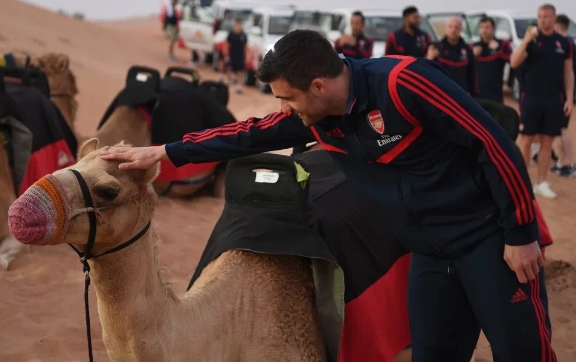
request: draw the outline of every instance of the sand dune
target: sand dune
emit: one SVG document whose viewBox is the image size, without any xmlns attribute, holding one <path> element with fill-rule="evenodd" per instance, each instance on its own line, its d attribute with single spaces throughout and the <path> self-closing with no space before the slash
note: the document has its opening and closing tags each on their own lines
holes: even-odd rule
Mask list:
<svg viewBox="0 0 576 362">
<path fill-rule="evenodd" d="M 80 105 L 77 129 L 85 137 L 92 133 L 109 102 L 123 86 L 126 71 L 133 63 L 156 67 L 162 72 L 173 63 L 167 61 L 165 44 L 156 16 L 119 22 L 94 23 L 78 21 L 13 0 L 3 0 L 0 15 L 0 52 L 24 51 L 36 54 L 48 51 L 63 52 L 70 56 L 80 92 L 78 99 Z M 0 362 L 48 362 L 85 361 L 87 357 L 83 303 L 82 299 L 83 281 L 81 266 L 72 250 L 66 246 L 43 248 L 35 248 L 12 265 L 12 270 L 0 274 Z M 162 200 L 155 219 L 161 240 L 159 261 L 168 268 L 167 276 L 177 292 L 183 293 L 202 250 L 222 207 L 222 201 L 209 198 L 200 198 L 192 201 Z M 554 323 L 553 340 L 560 361 L 576 361 L 576 273 L 572 268 L 558 269 L 550 288 L 551 315 Z M 573 209 L 576 203 L 575 180 L 563 180 L 551 175 L 551 181 L 561 198 L 555 201 L 542 200 L 541 204 L 555 238 L 555 243 L 548 251 L 549 258 L 576 264 L 576 228 Z M 244 95 L 231 94 L 230 108 L 239 120 L 254 115 L 264 115 L 279 108 L 277 101 L 271 96 L 263 95 L 254 90 L 247 90 Z M 102 342 L 94 294 L 91 293 L 94 348 L 96 361 L 108 361 Z M 479 349 L 479 361 L 491 361 L 487 343 L 481 342 Z M 216 78 L 216 74 L 206 67 L 200 67 L 203 78 Z M 190 56 L 185 52 L 179 52 L 179 64 L 184 65 Z"/>
</svg>

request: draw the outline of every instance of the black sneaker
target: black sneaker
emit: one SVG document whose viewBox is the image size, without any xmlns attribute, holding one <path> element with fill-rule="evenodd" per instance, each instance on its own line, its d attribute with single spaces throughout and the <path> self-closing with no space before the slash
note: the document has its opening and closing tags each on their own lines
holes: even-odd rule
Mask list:
<svg viewBox="0 0 576 362">
<path fill-rule="evenodd" d="M 559 171 L 559 175 L 562 177 L 568 177 L 566 178 L 574 177 L 575 175 L 575 169 L 574 165 L 570 165 L 572 166 L 562 166 Z"/>
<path fill-rule="evenodd" d="M 557 163 L 553 163 L 555 164 L 550 168 L 550 171 L 555 173 L 560 171 L 562 167 L 559 167 Z"/>
</svg>

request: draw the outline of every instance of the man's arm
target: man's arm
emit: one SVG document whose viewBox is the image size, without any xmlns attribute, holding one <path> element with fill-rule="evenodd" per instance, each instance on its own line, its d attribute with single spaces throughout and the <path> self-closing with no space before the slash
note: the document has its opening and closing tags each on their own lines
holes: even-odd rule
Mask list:
<svg viewBox="0 0 576 362">
<path fill-rule="evenodd" d="M 395 32 L 390 32 L 389 34 L 386 42 L 385 53 L 384 55 L 401 55 L 397 48 L 396 41 Z"/>
<path fill-rule="evenodd" d="M 165 146 L 166 153 L 171 162 L 177 167 L 190 163 L 202 163 L 225 160 L 269 151 L 288 148 L 314 141 L 314 136 L 310 128 L 306 127 L 299 118 L 286 113 L 279 112 L 270 114 L 262 118 L 251 118 L 245 121 L 227 124 L 219 127 L 186 134 L 181 141 L 170 143 Z"/>
<path fill-rule="evenodd" d="M 366 38 L 364 43 L 362 47 L 357 41 L 356 45 L 360 54 L 364 57 L 367 58 L 371 58 L 373 54 L 373 48 L 374 40 L 370 38 Z"/>
<path fill-rule="evenodd" d="M 519 68 L 525 61 L 529 55 L 531 40 L 529 40 L 525 37 L 518 47 L 513 51 L 510 57 L 510 64 L 511 68 Z"/>
<path fill-rule="evenodd" d="M 476 73 L 475 62 L 476 62 L 474 54 L 470 45 L 467 49 L 468 56 L 467 75 L 467 83 L 470 96 L 475 97 L 477 88 L 476 85 Z"/>
<path fill-rule="evenodd" d="M 334 47 L 337 53 L 342 53 L 343 48 L 341 42 L 341 38 L 340 38 L 335 41 Z"/>
<path fill-rule="evenodd" d="M 567 49 L 565 51 L 566 57 L 564 63 L 564 79 L 566 96 L 568 101 L 573 102 L 574 98 L 574 82 L 573 57 L 574 49 L 574 44 L 571 38 L 566 38 Z"/>
<path fill-rule="evenodd" d="M 506 62 L 510 62 L 511 58 L 511 54 L 513 53 L 512 47 L 509 41 L 507 40 L 502 40 L 501 43 L 500 55 L 501 59 L 505 61 Z"/>
<path fill-rule="evenodd" d="M 540 239 L 532 199 L 532 189 L 522 177 L 520 170 L 522 160 L 516 155 L 512 141 L 506 133 L 481 106 L 442 71 L 441 66 L 429 61 L 416 61 L 401 71 L 398 76 L 397 87 L 403 105 L 424 127 L 446 141 L 475 150 L 479 150 L 478 164 L 483 166 L 495 201 L 499 204 L 501 212 L 501 223 L 506 231 L 505 243 L 509 245 L 526 245 Z"/>
</svg>

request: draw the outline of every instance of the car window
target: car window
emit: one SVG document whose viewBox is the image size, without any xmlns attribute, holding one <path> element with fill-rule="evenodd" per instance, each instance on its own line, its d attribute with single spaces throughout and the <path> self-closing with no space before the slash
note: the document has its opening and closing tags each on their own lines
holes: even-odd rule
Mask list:
<svg viewBox="0 0 576 362">
<path fill-rule="evenodd" d="M 341 31 L 341 25 L 343 22 L 344 16 L 340 14 L 335 14 L 331 15 L 331 21 L 330 30 L 333 31 Z"/>
<path fill-rule="evenodd" d="M 330 14 L 318 12 L 310 11 L 297 11 L 292 19 L 290 26 L 290 30 L 300 29 L 304 29 L 313 30 L 321 33 L 325 35 L 330 31 L 331 27 L 331 23 L 332 17 Z"/>
<path fill-rule="evenodd" d="M 271 16 L 269 19 L 268 34 L 273 35 L 283 35 L 287 34 L 290 30 L 290 26 L 292 18 L 292 16 Z"/>
<path fill-rule="evenodd" d="M 576 39 L 576 23 L 574 21 L 570 21 L 569 27 L 568 30 L 568 35 L 571 37 Z"/>
<path fill-rule="evenodd" d="M 430 36 L 432 41 L 434 42 L 438 41 L 438 37 L 432 26 L 432 24 L 426 18 L 422 18 L 421 22 L 420 29 L 426 33 Z"/>
<path fill-rule="evenodd" d="M 402 26 L 403 22 L 402 18 L 400 16 L 396 17 L 392 16 L 365 16 L 365 27 L 364 31 L 368 37 L 370 37 L 375 41 L 386 41 L 389 33 L 394 31 Z"/>
<path fill-rule="evenodd" d="M 234 27 L 234 24 L 237 19 L 241 19 L 245 23 L 251 14 L 251 10 L 243 9 L 225 9 L 223 20 L 220 26 L 219 30 L 227 31 L 232 31 Z"/>
<path fill-rule="evenodd" d="M 514 24 L 518 38 L 523 39 L 525 33 L 529 26 L 537 23 L 537 18 L 527 18 L 525 19 L 514 19 Z"/>
<path fill-rule="evenodd" d="M 184 20 L 205 23 L 209 24 L 213 24 L 214 20 L 212 13 L 209 8 L 203 7 L 189 3 L 184 6 L 183 12 L 183 16 Z"/>
</svg>

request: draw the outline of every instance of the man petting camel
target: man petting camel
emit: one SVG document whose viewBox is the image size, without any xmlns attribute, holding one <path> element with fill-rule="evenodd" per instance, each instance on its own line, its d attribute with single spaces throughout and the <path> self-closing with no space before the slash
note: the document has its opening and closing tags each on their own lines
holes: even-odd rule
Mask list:
<svg viewBox="0 0 576 362">
<path fill-rule="evenodd" d="M 359 61 L 339 56 L 324 37 L 314 31 L 296 30 L 284 36 L 264 58 L 258 70 L 259 80 L 269 84 L 275 96 L 280 99 L 283 112 L 185 135 L 181 141 L 162 146 L 107 149 L 102 154 L 103 159 L 120 161 L 120 169 L 146 169 L 161 160 L 169 160 L 176 165 L 217 161 L 296 146 L 317 140 L 329 153 L 347 177 L 379 207 L 381 220 L 412 254 L 408 293 L 413 358 L 414 362 L 459 362 L 471 359 L 481 328 L 489 340 L 495 362 L 545 362 L 557 360 L 551 345 L 551 330 L 543 272 L 543 261 L 532 191 L 520 173 L 521 163 L 507 134 L 484 110 L 433 61 L 414 57 L 393 56 Z"/>
</svg>

